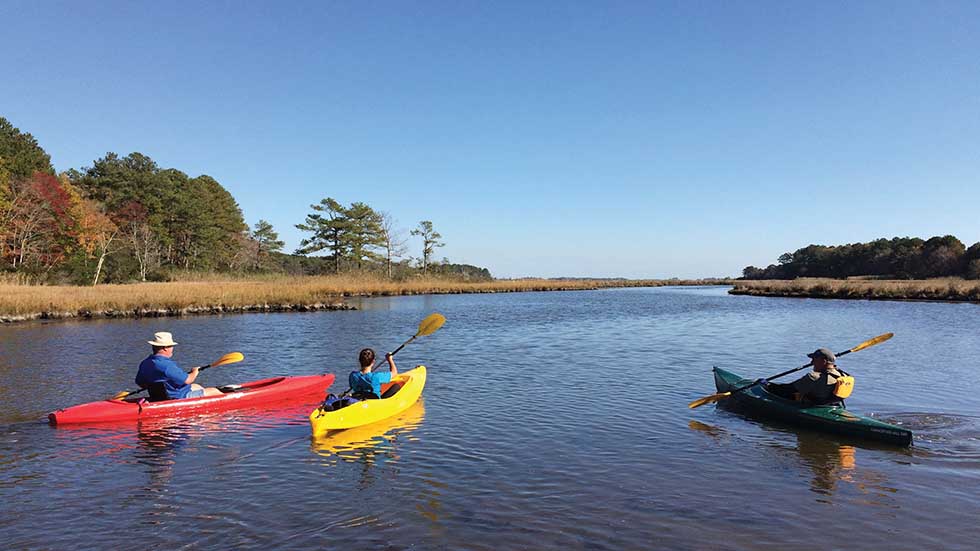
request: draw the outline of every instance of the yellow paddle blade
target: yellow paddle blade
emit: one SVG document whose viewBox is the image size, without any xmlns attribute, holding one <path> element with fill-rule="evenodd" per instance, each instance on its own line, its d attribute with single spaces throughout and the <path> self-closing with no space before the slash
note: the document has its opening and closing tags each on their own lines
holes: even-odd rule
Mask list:
<svg viewBox="0 0 980 551">
<path fill-rule="evenodd" d="M 895 334 L 890 332 L 889 333 L 883 334 L 864 342 L 849 350 L 849 352 L 856 352 L 864 349 L 881 343 L 891 339 Z"/>
<path fill-rule="evenodd" d="M 709 403 L 713 403 L 725 398 L 731 395 L 731 392 L 723 392 L 704 397 L 691 402 L 688 406 L 689 408 L 693 409 Z"/>
<path fill-rule="evenodd" d="M 209 365 L 212 367 L 217 367 L 217 366 L 240 362 L 244 359 L 244 355 L 239 352 L 233 352 L 225 355 Z"/>
<path fill-rule="evenodd" d="M 130 394 L 130 391 L 121 391 L 109 399 L 112 400 L 119 400 L 124 398 Z"/>
<path fill-rule="evenodd" d="M 438 313 L 433 313 L 420 322 L 418 332 L 415 336 L 423 336 L 432 334 L 441 327 L 445 323 L 446 319 L 444 316 Z"/>
</svg>

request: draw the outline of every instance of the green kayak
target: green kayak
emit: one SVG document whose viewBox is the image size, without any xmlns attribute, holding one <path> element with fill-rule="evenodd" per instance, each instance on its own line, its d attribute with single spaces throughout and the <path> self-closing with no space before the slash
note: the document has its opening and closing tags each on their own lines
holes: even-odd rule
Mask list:
<svg viewBox="0 0 980 551">
<path fill-rule="evenodd" d="M 733 402 L 748 412 L 817 430 L 836 433 L 852 437 L 879 441 L 909 447 L 912 443 L 912 431 L 903 428 L 851 413 L 843 406 L 823 406 L 803 407 L 797 402 L 774 395 L 765 390 L 760 384 L 735 394 L 721 402 Z M 715 382 L 718 392 L 726 392 L 751 383 L 752 379 L 745 379 L 738 375 L 716 367 L 713 369 Z"/>
</svg>

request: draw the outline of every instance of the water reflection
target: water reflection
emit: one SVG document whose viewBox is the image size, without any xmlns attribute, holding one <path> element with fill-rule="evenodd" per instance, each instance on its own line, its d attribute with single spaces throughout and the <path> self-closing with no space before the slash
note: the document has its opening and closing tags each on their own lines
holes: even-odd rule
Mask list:
<svg viewBox="0 0 980 551">
<path fill-rule="evenodd" d="M 338 459 L 347 462 L 361 462 L 366 468 L 380 461 L 398 461 L 397 441 L 404 438 L 411 439 L 408 435 L 422 423 L 425 413 L 424 402 L 420 400 L 400 414 L 385 420 L 360 427 L 338 431 L 332 431 L 323 436 L 311 438 L 311 449 L 320 456 Z"/>
<path fill-rule="evenodd" d="M 690 420 L 688 425 L 690 429 L 706 435 L 717 441 L 720 441 L 727 438 L 729 435 L 724 429 L 695 420 Z"/>
<path fill-rule="evenodd" d="M 853 482 L 856 463 L 856 450 L 854 446 L 840 444 L 831 440 L 815 437 L 811 435 L 798 435 L 798 441 L 797 450 L 801 459 L 811 470 L 813 474 L 810 486 L 812 492 L 825 495 L 832 495 L 837 488 L 839 482 Z"/>
<path fill-rule="evenodd" d="M 831 497 L 845 485 L 849 488 L 856 489 L 863 497 L 859 500 L 866 505 L 885 507 L 896 507 L 893 496 L 898 490 L 889 484 L 887 476 L 883 473 L 864 466 L 859 468 L 859 457 L 871 450 L 843 443 L 816 435 L 801 433 L 798 437 L 797 451 L 801 459 L 811 470 L 813 474 L 810 487 L 811 491 L 827 497 L 816 500 L 829 502 Z M 890 453 L 907 454 L 905 450 L 889 450 Z"/>
<path fill-rule="evenodd" d="M 156 422 L 139 423 L 137 430 L 137 449 L 134 454 L 135 461 L 146 468 L 148 483 L 145 490 L 152 493 L 159 493 L 167 491 L 180 452 L 187 444 L 201 437 L 201 432 L 196 432 L 189 426 L 183 424 L 169 425 Z M 211 426 L 212 430 L 217 427 Z"/>
<path fill-rule="evenodd" d="M 831 502 L 831 498 L 845 487 L 857 489 L 865 497 L 861 500 L 867 505 L 891 506 L 891 497 L 897 490 L 889 485 L 885 474 L 860 465 L 859 457 L 864 453 L 883 451 L 904 456 L 911 455 L 909 450 L 894 448 L 872 442 L 857 444 L 813 432 L 767 425 L 765 431 L 782 435 L 795 434 L 796 448 L 786 446 L 784 440 L 780 438 L 768 444 L 797 461 L 810 471 L 809 489 L 820 496 L 818 502 Z M 690 429 L 706 436 L 719 443 L 728 441 L 733 437 L 726 429 L 691 419 L 688 425 Z"/>
</svg>

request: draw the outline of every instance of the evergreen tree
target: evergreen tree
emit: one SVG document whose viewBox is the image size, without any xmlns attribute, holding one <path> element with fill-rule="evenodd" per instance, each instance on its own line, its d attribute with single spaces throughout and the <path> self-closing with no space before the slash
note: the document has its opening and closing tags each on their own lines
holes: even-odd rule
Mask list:
<svg viewBox="0 0 980 551">
<path fill-rule="evenodd" d="M 444 246 L 446 244 L 440 241 L 443 236 L 434 230 L 431 221 L 424 220 L 419 222 L 418 228 L 411 230 L 411 235 L 416 236 L 421 236 L 423 241 L 423 247 L 421 260 L 422 262 L 423 275 L 427 275 L 428 267 L 430 260 L 435 248 Z"/>
<path fill-rule="evenodd" d="M 329 249 L 334 273 L 339 273 L 345 265 L 362 269 L 367 262 L 379 261 L 381 257 L 374 250 L 384 246 L 380 216 L 369 206 L 360 202 L 352 203 L 350 207 L 345 207 L 332 198 L 327 197 L 311 207 L 315 212 L 307 215 L 305 223 L 295 225 L 298 229 L 313 233 L 311 237 L 303 239 L 296 253 L 305 255 Z"/>
</svg>

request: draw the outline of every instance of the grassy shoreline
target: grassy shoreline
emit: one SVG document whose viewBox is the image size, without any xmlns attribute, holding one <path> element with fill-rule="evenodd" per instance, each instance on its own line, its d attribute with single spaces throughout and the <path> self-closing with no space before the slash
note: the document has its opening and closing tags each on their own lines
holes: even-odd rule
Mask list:
<svg viewBox="0 0 980 551">
<path fill-rule="evenodd" d="M 735 281 L 729 294 L 776 297 L 881 300 L 903 300 L 959 302 L 980 302 L 980 281 L 949 278 L 922 280 L 840 280 L 824 278 L 800 278 L 793 280 L 757 280 Z"/>
<path fill-rule="evenodd" d="M 724 280 L 553 280 L 539 279 L 497 280 L 486 282 L 466 282 L 434 278 L 416 279 L 399 282 L 366 276 L 268 276 L 238 279 L 218 276 L 202 280 L 84 287 L 66 286 L 38 286 L 0 283 L 0 323 L 36 320 L 69 319 L 164 317 L 200 314 L 334 310 L 354 309 L 342 301 L 344 297 L 396 296 L 401 295 L 588 290 L 605 288 L 686 285 L 729 284 Z"/>
</svg>

